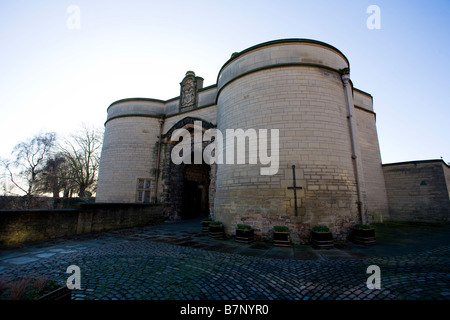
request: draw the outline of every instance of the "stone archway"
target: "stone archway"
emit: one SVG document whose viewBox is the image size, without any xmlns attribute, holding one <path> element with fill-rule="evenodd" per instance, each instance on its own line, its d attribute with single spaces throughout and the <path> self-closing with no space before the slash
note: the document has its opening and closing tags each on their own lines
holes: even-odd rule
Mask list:
<svg viewBox="0 0 450 320">
<path fill-rule="evenodd" d="M 192 133 L 194 126 L 194 121 L 202 121 L 202 132 L 210 128 L 215 128 L 212 124 L 196 118 L 187 117 L 183 119 L 176 124 L 163 136 L 164 150 L 164 162 L 162 180 L 163 191 L 161 198 L 166 207 L 166 214 L 170 220 L 189 219 L 202 217 L 206 217 L 212 214 L 214 201 L 216 164 L 208 165 L 203 160 L 202 164 L 194 164 L 193 157 L 193 153 L 194 147 L 192 138 L 192 153 L 185 157 L 191 157 L 191 164 L 182 163 L 177 165 L 171 161 L 171 154 L 173 147 L 178 143 L 171 141 L 172 133 L 177 129 L 183 128 Z M 209 143 L 205 141 L 202 145 L 202 152 Z"/>
</svg>

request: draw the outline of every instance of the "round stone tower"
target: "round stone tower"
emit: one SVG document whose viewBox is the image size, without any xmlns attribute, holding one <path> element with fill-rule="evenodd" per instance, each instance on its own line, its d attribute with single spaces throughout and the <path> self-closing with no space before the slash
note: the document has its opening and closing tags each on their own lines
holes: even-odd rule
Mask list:
<svg viewBox="0 0 450 320">
<path fill-rule="evenodd" d="M 244 164 L 226 163 L 217 166 L 215 207 L 214 218 L 224 222 L 230 235 L 238 222 L 252 225 L 260 236 L 270 235 L 273 225 L 284 225 L 290 227 L 293 237 L 308 238 L 312 225 L 323 224 L 329 226 L 336 237 L 343 237 L 353 223 L 360 221 L 365 209 L 361 205 L 364 195 L 364 186 L 357 142 L 354 138 L 357 128 L 352 122 L 351 108 L 353 108 L 351 83 L 345 76 L 349 69 L 349 61 L 339 50 L 327 44 L 311 40 L 289 39 L 265 43 L 252 47 L 232 56 L 219 72 L 217 83 L 217 128 L 225 135 L 227 129 L 255 130 L 258 135 L 258 164 L 249 164 L 249 150 L 253 144 L 254 153 L 256 140 L 252 140 L 246 147 L 247 158 Z M 262 175 L 260 169 L 271 165 L 262 163 L 262 156 L 276 155 L 276 147 L 279 151 L 279 168 L 270 175 Z M 267 129 L 267 151 L 259 144 L 264 132 L 259 129 Z M 295 166 L 296 185 L 303 189 L 297 189 L 295 201 L 293 186 L 293 166 Z M 224 159 L 231 143 L 229 138 L 224 144 Z M 277 146 L 276 130 L 279 136 Z"/>
<path fill-rule="evenodd" d="M 116 101 L 109 106 L 104 136 L 99 173 L 99 177 L 96 202 L 122 203 L 141 202 L 152 202 L 153 192 L 155 185 L 154 172 L 156 157 L 155 151 L 160 131 L 159 118 L 164 111 L 164 102 L 152 99 L 134 98 Z"/>
</svg>

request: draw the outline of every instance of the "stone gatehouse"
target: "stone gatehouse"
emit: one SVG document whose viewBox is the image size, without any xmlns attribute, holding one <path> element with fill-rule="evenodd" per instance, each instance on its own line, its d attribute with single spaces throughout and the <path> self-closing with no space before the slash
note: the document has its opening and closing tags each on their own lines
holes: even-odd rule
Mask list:
<svg viewBox="0 0 450 320">
<path fill-rule="evenodd" d="M 381 160 L 372 98 L 370 94 L 356 88 L 350 78 L 350 64 L 344 54 L 331 45 L 318 41 L 302 39 L 286 39 L 263 43 L 233 54 L 220 70 L 215 84 L 203 88 L 203 79 L 189 70 L 180 84 L 180 95 L 167 101 L 143 98 L 131 98 L 117 101 L 108 106 L 96 201 L 100 203 L 164 203 L 167 217 L 174 219 L 192 218 L 210 215 L 225 224 L 226 232 L 231 235 L 239 222 L 252 225 L 259 236 L 269 236 L 273 225 L 285 225 L 291 228 L 294 239 L 308 238 L 312 225 L 323 224 L 329 226 L 337 237 L 345 237 L 353 224 L 389 218 L 388 198 Z M 186 129 L 193 137 L 196 129 L 203 133 L 212 128 L 224 133 L 228 129 L 278 130 L 278 150 L 272 149 L 268 153 L 278 151 L 278 170 L 270 175 L 262 175 L 260 169 L 268 165 L 249 163 L 250 153 L 244 163 L 208 163 L 203 159 L 199 162 L 175 164 L 171 158 L 172 152 L 181 141 L 172 137 L 178 129 Z M 195 148 L 203 152 L 210 141 L 195 141 L 194 137 L 190 154 L 183 152 L 184 159 L 193 158 Z M 294 175 L 297 188 L 294 193 Z M 252 148 L 249 141 L 246 151 Z"/>
</svg>

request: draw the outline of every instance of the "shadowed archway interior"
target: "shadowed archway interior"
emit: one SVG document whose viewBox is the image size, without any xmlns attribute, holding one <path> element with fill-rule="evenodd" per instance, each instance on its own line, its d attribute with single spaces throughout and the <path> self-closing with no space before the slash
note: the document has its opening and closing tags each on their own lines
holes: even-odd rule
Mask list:
<svg viewBox="0 0 450 320">
<path fill-rule="evenodd" d="M 202 164 L 188 164 L 184 165 L 183 173 L 183 190 L 181 214 L 181 219 L 188 219 L 208 216 L 209 212 L 209 197 L 208 192 L 210 181 L 209 174 L 210 170 L 210 166 L 204 163 Z"/>
</svg>

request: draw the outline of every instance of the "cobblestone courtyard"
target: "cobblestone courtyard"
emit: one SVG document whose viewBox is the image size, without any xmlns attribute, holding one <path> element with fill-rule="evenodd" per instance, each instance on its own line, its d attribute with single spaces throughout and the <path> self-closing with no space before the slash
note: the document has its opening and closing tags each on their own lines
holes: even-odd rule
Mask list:
<svg viewBox="0 0 450 320">
<path fill-rule="evenodd" d="M 69 265 L 78 265 L 81 271 L 81 289 L 72 291 L 72 300 L 174 300 L 356 300 L 408 300 L 425 299 L 450 300 L 450 226 L 400 226 L 380 227 L 377 231 L 377 245 L 369 247 L 347 243 L 337 244 L 334 250 L 315 250 L 306 245 L 289 248 L 275 248 L 270 243 L 258 242 L 251 245 L 238 244 L 232 239 L 215 241 L 200 233 L 199 221 L 185 221 L 179 223 L 122 230 L 42 242 L 14 248 L 2 248 L 0 252 L 0 277 L 8 281 L 27 275 L 45 275 L 64 284 L 70 275 L 65 271 Z M 368 289 L 366 283 L 368 276 L 367 267 L 371 265 L 378 265 L 381 271 L 381 289 Z"/>
</svg>

